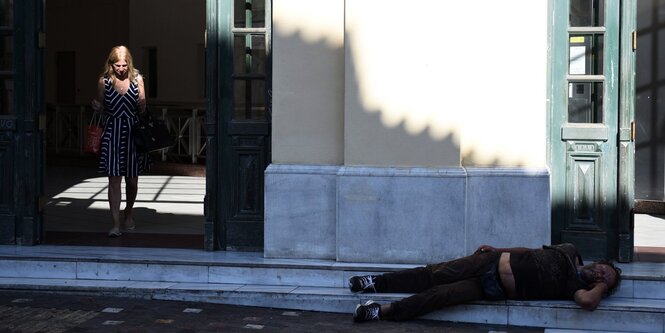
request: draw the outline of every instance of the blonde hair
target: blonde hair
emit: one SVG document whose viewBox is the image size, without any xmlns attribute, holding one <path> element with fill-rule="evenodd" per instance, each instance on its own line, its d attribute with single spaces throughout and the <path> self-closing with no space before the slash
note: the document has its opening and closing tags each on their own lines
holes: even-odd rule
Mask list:
<svg viewBox="0 0 665 333">
<path fill-rule="evenodd" d="M 120 45 L 112 48 L 109 54 L 105 65 L 104 70 L 100 76 L 103 77 L 109 77 L 113 83 L 117 77 L 113 68 L 113 64 L 124 59 L 127 63 L 127 76 L 130 80 L 132 82 L 136 83 L 137 79 L 139 75 L 139 70 L 133 66 L 133 58 L 128 48 L 122 45 Z"/>
</svg>

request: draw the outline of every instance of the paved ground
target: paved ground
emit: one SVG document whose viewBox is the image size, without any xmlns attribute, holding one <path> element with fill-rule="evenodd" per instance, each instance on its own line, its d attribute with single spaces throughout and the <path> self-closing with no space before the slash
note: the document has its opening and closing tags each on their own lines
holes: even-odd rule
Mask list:
<svg viewBox="0 0 665 333">
<path fill-rule="evenodd" d="M 0 332 L 38 332 L 49 333 L 72 332 L 158 332 L 162 333 L 175 332 L 181 333 L 190 332 L 357 332 L 428 332 L 481 333 L 495 332 L 526 333 L 544 332 L 540 329 L 515 327 L 459 324 L 420 320 L 403 323 L 386 322 L 354 323 L 350 314 L 338 314 L 210 304 L 105 297 L 0 291 Z"/>
</svg>

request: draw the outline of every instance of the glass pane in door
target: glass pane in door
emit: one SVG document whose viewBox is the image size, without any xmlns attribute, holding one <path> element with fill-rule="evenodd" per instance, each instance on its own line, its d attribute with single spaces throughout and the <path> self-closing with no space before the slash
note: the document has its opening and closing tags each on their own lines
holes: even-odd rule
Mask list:
<svg viewBox="0 0 665 333">
<path fill-rule="evenodd" d="M 603 123 L 603 82 L 569 82 L 568 115 L 568 123 Z"/>
<path fill-rule="evenodd" d="M 0 78 L 0 115 L 6 115 L 13 114 L 14 112 L 13 98 L 14 94 L 14 80 L 7 78 Z"/>
<path fill-rule="evenodd" d="M 603 70 L 604 50 L 603 35 L 588 34 L 582 35 L 580 34 L 576 35 L 574 34 L 570 36 L 569 45 L 569 75 L 603 75 Z"/>
<path fill-rule="evenodd" d="M 266 106 L 265 99 L 266 101 L 265 80 L 234 80 L 234 112 L 233 116 L 234 120 L 266 120 Z"/>
<path fill-rule="evenodd" d="M 234 74 L 265 74 L 266 49 L 265 44 L 265 35 L 236 35 L 234 38 Z"/>
<path fill-rule="evenodd" d="M 569 26 L 574 27 L 600 27 L 604 26 L 604 16 L 605 4 L 603 0 L 570 0 Z"/>
<path fill-rule="evenodd" d="M 0 0 L 0 27 L 12 27 L 13 25 L 13 0 Z"/>
<path fill-rule="evenodd" d="M 234 0 L 234 26 L 237 28 L 261 28 L 265 27 L 265 0 Z"/>
</svg>

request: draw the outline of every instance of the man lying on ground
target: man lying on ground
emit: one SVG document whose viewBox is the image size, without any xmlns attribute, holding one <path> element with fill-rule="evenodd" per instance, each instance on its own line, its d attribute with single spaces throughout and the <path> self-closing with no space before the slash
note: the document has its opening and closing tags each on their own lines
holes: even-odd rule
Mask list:
<svg viewBox="0 0 665 333">
<path fill-rule="evenodd" d="M 473 255 L 449 261 L 406 270 L 378 275 L 354 276 L 349 279 L 349 286 L 352 292 L 403 293 L 414 293 L 414 295 L 389 304 L 381 304 L 371 301 L 357 306 L 353 318 L 357 322 L 383 319 L 397 321 L 408 320 L 445 307 L 477 300 L 503 300 L 507 299 L 522 300 L 564 299 L 573 300 L 584 309 L 594 310 L 603 298 L 615 291 L 621 281 L 621 270 L 610 261 L 605 260 L 583 265 L 582 259 L 573 244 L 566 243 L 552 246 L 544 246 L 540 249 L 516 248 L 496 248 L 482 244 Z"/>
</svg>

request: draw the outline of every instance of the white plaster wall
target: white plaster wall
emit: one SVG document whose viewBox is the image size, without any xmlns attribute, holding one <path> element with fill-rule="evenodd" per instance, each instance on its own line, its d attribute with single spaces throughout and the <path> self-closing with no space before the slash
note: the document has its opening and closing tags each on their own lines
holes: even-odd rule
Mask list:
<svg viewBox="0 0 665 333">
<path fill-rule="evenodd" d="M 453 2 L 433 0 L 419 1 L 417 6 L 396 0 L 346 0 L 345 89 L 345 165 L 407 166 L 453 166 L 466 165 L 545 166 L 546 144 L 547 2 L 526 0 Z"/>
<path fill-rule="evenodd" d="M 273 0 L 273 88 L 272 157 L 274 163 L 324 164 L 338 165 L 343 163 L 344 37 L 344 0 Z"/>
</svg>

